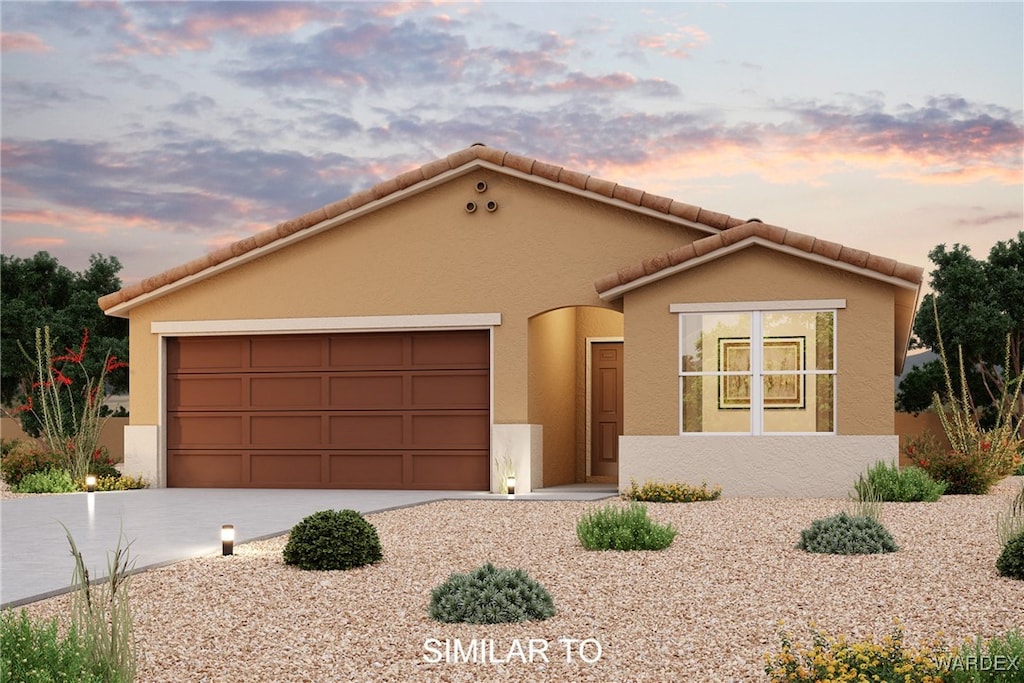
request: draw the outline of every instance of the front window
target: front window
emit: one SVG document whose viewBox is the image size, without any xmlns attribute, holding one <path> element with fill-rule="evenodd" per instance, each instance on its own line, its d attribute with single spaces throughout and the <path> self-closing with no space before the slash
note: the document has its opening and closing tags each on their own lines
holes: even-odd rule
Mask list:
<svg viewBox="0 0 1024 683">
<path fill-rule="evenodd" d="M 745 311 L 686 313 L 680 314 L 680 386 L 681 432 L 703 432 L 763 434 L 772 433 L 835 433 L 835 310 Z"/>
</svg>

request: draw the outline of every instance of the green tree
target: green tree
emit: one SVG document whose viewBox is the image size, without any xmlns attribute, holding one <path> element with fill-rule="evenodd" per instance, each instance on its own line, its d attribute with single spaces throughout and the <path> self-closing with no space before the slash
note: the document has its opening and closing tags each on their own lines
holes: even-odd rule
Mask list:
<svg viewBox="0 0 1024 683">
<path fill-rule="evenodd" d="M 29 394 L 36 372 L 34 363 L 35 333 L 37 328 L 50 327 L 56 353 L 79 348 L 85 328 L 89 330 L 89 345 L 92 350 L 86 359 L 84 369 L 93 377 L 101 376 L 107 354 L 126 362 L 128 357 L 128 320 L 104 315 L 97 303 L 97 298 L 122 288 L 118 274 L 122 267 L 118 259 L 97 254 L 91 255 L 88 268 L 77 273 L 60 264 L 56 258 L 43 250 L 28 259 L 0 254 L 0 403 L 9 408 L 21 405 Z M 127 373 L 121 371 L 108 377 L 108 394 L 127 391 Z M 24 426 L 32 433 L 38 432 L 31 413 L 22 413 Z"/>
<path fill-rule="evenodd" d="M 1022 342 L 1024 338 L 1024 232 L 1019 232 L 1016 238 L 994 244 L 986 261 L 974 258 L 966 246 L 955 244 L 951 250 L 940 244 L 928 254 L 937 267 L 932 271 L 930 284 L 933 292 L 924 297 L 915 319 L 914 330 L 917 345 L 938 352 L 938 339 L 932 301 L 934 300 L 950 362 L 956 366 L 956 348 L 962 348 L 969 393 L 982 420 L 992 416 L 1007 378 L 1020 378 L 1022 370 Z M 904 378 L 897 395 L 897 409 L 917 413 L 931 406 L 933 392 L 946 393 L 940 364 L 936 361 L 914 369 Z M 1004 367 L 1007 335 L 1010 336 L 1010 367 Z M 1018 405 L 1013 412 L 1020 416 L 1022 407 Z"/>
</svg>

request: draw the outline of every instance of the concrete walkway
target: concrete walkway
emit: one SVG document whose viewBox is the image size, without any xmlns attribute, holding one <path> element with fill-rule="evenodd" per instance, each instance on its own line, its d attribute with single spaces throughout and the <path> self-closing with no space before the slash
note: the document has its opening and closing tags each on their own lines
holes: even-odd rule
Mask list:
<svg viewBox="0 0 1024 683">
<path fill-rule="evenodd" d="M 39 495 L 0 501 L 0 603 L 4 606 L 16 606 L 68 591 L 74 566 L 63 524 L 73 536 L 92 578 L 106 577 L 107 555 L 117 546 L 119 533 L 130 543 L 137 569 L 149 568 L 193 557 L 220 552 L 220 525 L 234 524 L 237 543 L 283 534 L 303 518 L 317 510 L 350 508 L 366 513 L 446 499 L 481 499 L 504 500 L 508 497 L 482 492 L 426 491 L 241 489 L 149 489 L 134 491 Z M 612 485 L 571 485 L 541 489 L 533 493 L 517 495 L 516 500 L 599 500 L 617 494 Z"/>
</svg>

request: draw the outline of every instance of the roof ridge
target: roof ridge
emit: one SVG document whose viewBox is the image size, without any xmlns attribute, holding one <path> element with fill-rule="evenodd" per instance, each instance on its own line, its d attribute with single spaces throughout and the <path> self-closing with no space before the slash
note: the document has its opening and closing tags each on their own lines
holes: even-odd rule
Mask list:
<svg viewBox="0 0 1024 683">
<path fill-rule="evenodd" d="M 755 219 L 647 259 L 637 264 L 633 264 L 595 280 L 594 286 L 600 296 L 611 290 L 631 283 L 744 241 L 759 238 L 795 250 L 902 280 L 915 285 L 920 285 L 923 279 L 923 268 L 880 256 L 770 224 Z"/>
</svg>

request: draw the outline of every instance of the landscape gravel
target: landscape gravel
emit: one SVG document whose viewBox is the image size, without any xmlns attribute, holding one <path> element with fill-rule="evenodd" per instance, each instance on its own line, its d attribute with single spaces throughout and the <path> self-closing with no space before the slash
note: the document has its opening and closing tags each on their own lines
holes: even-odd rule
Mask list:
<svg viewBox="0 0 1024 683">
<path fill-rule="evenodd" d="M 999 549 L 993 525 L 1024 477 L 1004 481 L 988 496 L 946 496 L 936 503 L 884 504 L 882 520 L 901 548 L 897 553 L 865 556 L 815 555 L 794 548 L 800 532 L 814 520 L 846 509 L 848 502 L 836 499 L 728 499 L 694 504 L 647 504 L 654 521 L 674 524 L 679 533 L 668 550 L 652 552 L 592 552 L 584 550 L 574 534 L 579 516 L 606 503 L 515 501 L 446 501 L 369 515 L 381 539 L 385 559 L 373 566 L 346 571 L 304 571 L 284 565 L 280 556 L 287 536 L 240 545 L 233 556 L 204 556 L 137 574 L 130 585 L 141 657 L 139 682 L 432 681 L 765 681 L 764 655 L 779 648 L 779 629 L 790 631 L 798 642 L 809 642 L 808 625 L 853 638 L 890 634 L 897 619 L 911 642 L 936 639 L 951 645 L 975 635 L 990 637 L 1024 625 L 1024 582 L 998 577 L 994 565 Z M 550 591 L 558 613 L 547 621 L 496 625 L 441 624 L 426 616 L 431 590 L 454 572 L 463 573 L 485 563 L 524 569 Z M 65 595 L 28 606 L 38 616 L 66 615 L 69 599 Z M 482 639 L 494 643 L 466 661 L 466 649 L 479 646 Z M 458 641 L 463 653 L 445 654 Z"/>
</svg>

